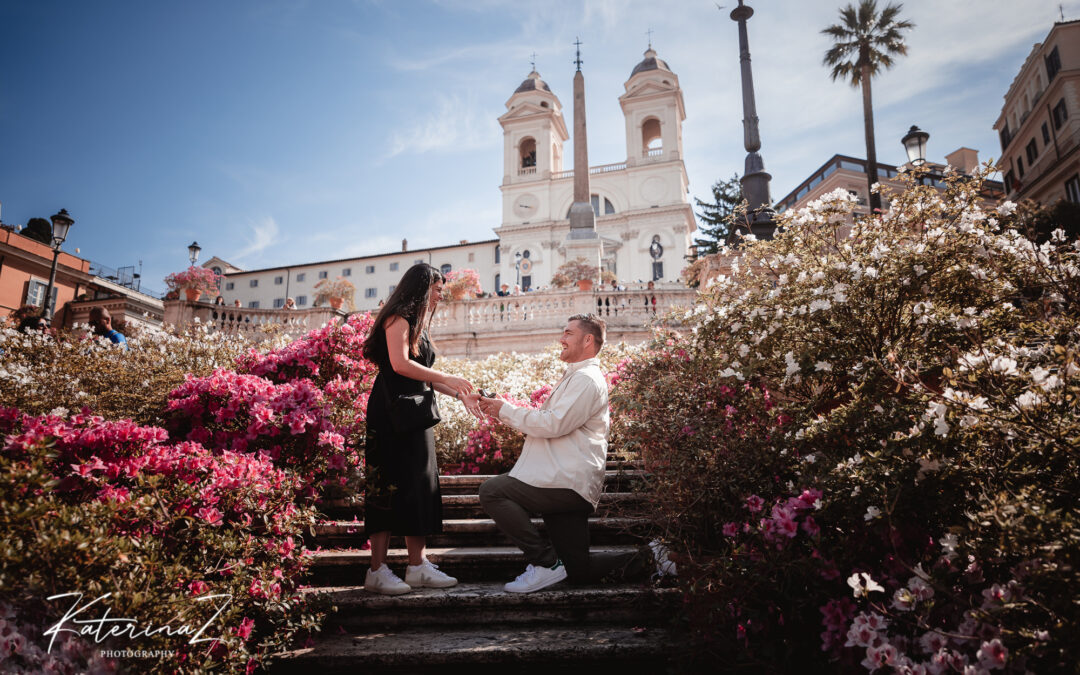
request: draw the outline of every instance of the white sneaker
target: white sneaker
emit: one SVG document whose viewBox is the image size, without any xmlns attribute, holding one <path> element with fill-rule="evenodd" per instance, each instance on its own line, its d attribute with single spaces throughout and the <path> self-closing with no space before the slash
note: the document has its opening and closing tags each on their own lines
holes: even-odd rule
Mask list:
<svg viewBox="0 0 1080 675">
<path fill-rule="evenodd" d="M 567 572 L 560 559 L 553 568 L 538 566 L 528 565 L 524 573 L 518 576 L 515 580 L 504 585 L 504 590 L 513 593 L 528 593 L 540 590 L 563 581 L 567 578 Z"/>
<path fill-rule="evenodd" d="M 409 565 L 406 570 L 405 583 L 414 588 L 426 587 L 431 588 L 446 588 L 454 586 L 458 583 L 457 579 L 442 572 L 425 557 L 420 565 L 416 566 Z"/>
<path fill-rule="evenodd" d="M 392 572 L 385 563 L 376 571 L 368 570 L 365 580 L 364 590 L 370 592 L 387 595 L 398 595 L 410 592 L 413 588 L 403 581 Z"/>
<path fill-rule="evenodd" d="M 668 556 L 668 548 L 658 540 L 653 540 L 648 545 L 652 553 L 656 566 L 656 577 L 671 576 L 677 576 L 677 571 L 675 563 L 671 561 Z"/>
</svg>

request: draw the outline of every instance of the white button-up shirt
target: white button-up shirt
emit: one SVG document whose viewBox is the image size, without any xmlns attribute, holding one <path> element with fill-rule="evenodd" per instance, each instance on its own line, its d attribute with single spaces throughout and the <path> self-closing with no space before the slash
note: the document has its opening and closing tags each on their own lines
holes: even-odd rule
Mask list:
<svg viewBox="0 0 1080 675">
<path fill-rule="evenodd" d="M 526 435 L 522 453 L 508 475 L 534 487 L 572 489 L 595 507 L 598 503 L 603 487 L 606 465 L 607 437 L 610 426 L 607 384 L 598 359 L 592 358 L 570 365 L 540 409 L 517 407 L 507 403 L 502 406 L 499 415 L 503 422 Z"/>
</svg>

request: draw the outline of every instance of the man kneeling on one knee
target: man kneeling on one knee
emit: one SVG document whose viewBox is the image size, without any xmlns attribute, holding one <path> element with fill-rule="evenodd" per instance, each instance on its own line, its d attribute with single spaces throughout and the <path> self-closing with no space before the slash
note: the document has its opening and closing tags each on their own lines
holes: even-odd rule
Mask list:
<svg viewBox="0 0 1080 675">
<path fill-rule="evenodd" d="M 479 489 L 480 504 L 500 529 L 523 551 L 529 564 L 524 573 L 504 586 L 507 592 L 529 593 L 568 579 L 575 583 L 595 582 L 612 571 L 641 569 L 640 553 L 589 553 L 588 519 L 599 502 L 605 478 L 608 433 L 610 425 L 607 384 L 596 355 L 605 341 L 606 323 L 592 315 L 575 315 L 569 319 L 562 335 L 560 359 L 570 365 L 540 409 L 522 408 L 495 398 L 481 398 L 479 402 L 483 412 L 526 435 L 522 452 L 511 472 L 487 480 Z M 550 540 L 543 537 L 529 517 L 534 513 L 543 517 Z"/>
</svg>

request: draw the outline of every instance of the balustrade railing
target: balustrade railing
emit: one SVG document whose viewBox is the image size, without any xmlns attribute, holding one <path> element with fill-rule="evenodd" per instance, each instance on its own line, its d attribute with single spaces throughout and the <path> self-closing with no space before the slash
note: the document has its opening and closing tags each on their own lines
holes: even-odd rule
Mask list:
<svg viewBox="0 0 1080 675">
<path fill-rule="evenodd" d="M 344 316 L 343 312 L 327 307 L 294 310 L 238 308 L 199 302 L 191 303 L 181 300 L 165 301 L 165 323 L 182 327 L 194 324 L 208 325 L 215 330 L 244 335 L 257 341 L 264 336 L 280 332 L 290 337 L 299 337 L 308 332 L 326 325 L 332 318 Z"/>
<path fill-rule="evenodd" d="M 590 167 L 589 172 L 592 175 L 625 170 L 628 167 L 625 161 L 620 163 L 615 163 Z M 552 179 L 556 179 L 572 178 L 574 175 L 574 170 L 572 169 L 552 173 Z"/>
</svg>

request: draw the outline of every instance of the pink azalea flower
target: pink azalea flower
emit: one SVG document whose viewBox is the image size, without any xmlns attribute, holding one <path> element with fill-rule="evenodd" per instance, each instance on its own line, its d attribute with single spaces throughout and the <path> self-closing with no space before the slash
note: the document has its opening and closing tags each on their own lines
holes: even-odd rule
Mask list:
<svg viewBox="0 0 1080 675">
<path fill-rule="evenodd" d="M 760 497 L 756 495 L 747 496 L 745 503 L 747 509 L 752 512 L 757 512 L 762 510 L 764 505 L 764 500 Z"/>
</svg>

